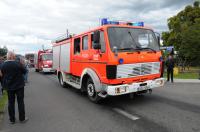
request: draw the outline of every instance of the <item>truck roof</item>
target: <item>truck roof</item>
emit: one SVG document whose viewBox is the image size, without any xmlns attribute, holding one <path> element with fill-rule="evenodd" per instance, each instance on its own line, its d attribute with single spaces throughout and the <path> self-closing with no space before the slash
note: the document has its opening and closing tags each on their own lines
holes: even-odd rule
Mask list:
<svg viewBox="0 0 200 132">
<path fill-rule="evenodd" d="M 69 39 L 74 38 L 82 36 L 85 34 L 87 34 L 94 31 L 104 29 L 111 27 L 119 27 L 132 28 L 136 28 L 147 29 L 152 30 L 152 28 L 145 26 L 138 26 L 124 25 L 126 24 L 123 25 L 119 24 L 121 25 L 110 24 L 108 25 L 103 25 L 92 29 L 85 32 L 83 32 L 79 34 L 72 36 L 67 37 L 63 38 L 65 37 L 52 41 L 53 46 L 54 45 L 56 45 L 61 42 L 71 40 Z"/>
</svg>

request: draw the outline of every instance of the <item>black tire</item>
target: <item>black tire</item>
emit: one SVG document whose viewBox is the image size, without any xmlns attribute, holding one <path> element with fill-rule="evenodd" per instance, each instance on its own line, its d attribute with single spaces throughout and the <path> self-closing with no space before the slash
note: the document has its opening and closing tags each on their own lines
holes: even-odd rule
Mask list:
<svg viewBox="0 0 200 132">
<path fill-rule="evenodd" d="M 98 96 L 98 92 L 96 92 L 94 83 L 93 82 L 91 78 L 90 77 L 87 81 L 87 86 L 86 86 L 88 98 L 91 99 L 89 100 L 95 103 L 99 103 L 101 99 L 101 98 L 102 97 Z"/>
<path fill-rule="evenodd" d="M 35 69 L 35 72 L 39 72 L 39 69 Z"/>
<path fill-rule="evenodd" d="M 58 79 L 59 77 L 59 82 L 62 87 L 65 88 L 66 87 L 66 83 L 63 81 L 63 77 L 61 73 L 60 72 Z"/>
</svg>

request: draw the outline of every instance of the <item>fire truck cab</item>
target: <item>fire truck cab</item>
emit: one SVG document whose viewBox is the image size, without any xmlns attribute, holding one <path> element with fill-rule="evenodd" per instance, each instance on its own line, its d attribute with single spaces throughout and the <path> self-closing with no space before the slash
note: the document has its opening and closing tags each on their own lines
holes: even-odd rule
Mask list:
<svg viewBox="0 0 200 132">
<path fill-rule="evenodd" d="M 53 68 L 57 70 L 57 75 L 60 83 L 64 88 L 67 84 L 87 92 L 89 99 L 94 102 L 98 102 L 99 100 L 108 96 L 115 96 L 125 94 L 151 91 L 153 88 L 160 87 L 164 85 L 164 78 L 162 78 L 162 57 L 159 44 L 159 40 L 152 29 L 139 25 L 132 23 L 122 23 L 104 20 L 101 26 L 89 31 L 80 34 L 72 37 L 69 37 L 53 41 Z"/>
<path fill-rule="evenodd" d="M 26 61 L 27 59 L 29 63 L 29 67 L 34 67 L 34 53 L 29 53 L 25 54 Z"/>
<path fill-rule="evenodd" d="M 48 72 L 55 72 L 55 71 L 52 67 L 52 59 L 53 55 L 52 50 L 39 50 L 38 53 L 35 54 L 34 59 L 35 67 L 35 71 L 38 72 L 40 71 L 45 73 Z"/>
</svg>

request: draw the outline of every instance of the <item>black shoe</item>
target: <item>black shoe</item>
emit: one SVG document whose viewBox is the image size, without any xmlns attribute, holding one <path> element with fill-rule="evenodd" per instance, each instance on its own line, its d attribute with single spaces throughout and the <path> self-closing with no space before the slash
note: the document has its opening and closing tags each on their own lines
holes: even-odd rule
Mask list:
<svg viewBox="0 0 200 132">
<path fill-rule="evenodd" d="M 28 117 L 25 117 L 25 119 L 19 122 L 24 123 L 25 123 L 29 120 Z"/>
<path fill-rule="evenodd" d="M 15 124 L 15 121 L 10 121 L 10 124 Z"/>
</svg>

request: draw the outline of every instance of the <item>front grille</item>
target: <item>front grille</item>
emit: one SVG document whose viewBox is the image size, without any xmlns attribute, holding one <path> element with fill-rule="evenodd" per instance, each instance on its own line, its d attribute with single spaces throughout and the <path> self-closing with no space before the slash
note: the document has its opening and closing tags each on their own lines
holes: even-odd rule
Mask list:
<svg viewBox="0 0 200 132">
<path fill-rule="evenodd" d="M 126 64 L 118 65 L 117 68 L 117 78 L 128 78 L 133 77 L 146 75 L 153 74 L 158 74 L 160 70 L 160 62 L 151 62 L 147 63 L 142 63 L 130 64 Z"/>
</svg>

